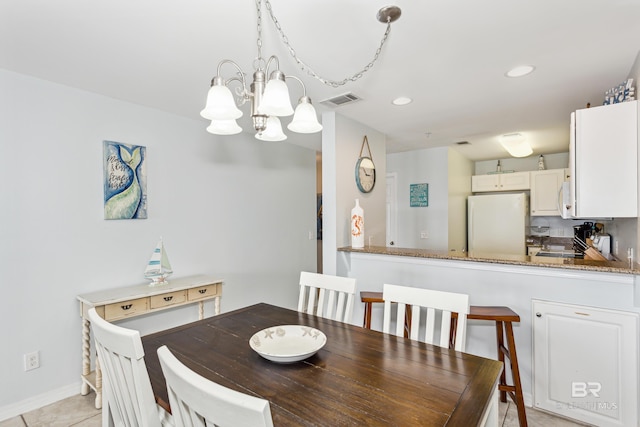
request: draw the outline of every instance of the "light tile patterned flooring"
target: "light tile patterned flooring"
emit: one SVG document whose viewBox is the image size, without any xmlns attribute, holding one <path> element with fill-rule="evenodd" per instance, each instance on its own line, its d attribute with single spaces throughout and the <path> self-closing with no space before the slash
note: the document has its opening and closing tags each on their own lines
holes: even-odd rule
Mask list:
<svg viewBox="0 0 640 427">
<path fill-rule="evenodd" d="M 94 407 L 95 395 L 91 393 L 86 396 L 77 395 L 52 404 L 4 421 L 0 421 L 0 427 L 67 427 L 71 426 L 78 427 L 101 427 L 101 412 Z M 574 427 L 582 425 L 533 409 L 527 408 L 528 425 L 532 427 Z M 510 400 L 509 403 L 500 403 L 500 427 L 517 427 L 519 424 L 515 405 Z"/>
</svg>

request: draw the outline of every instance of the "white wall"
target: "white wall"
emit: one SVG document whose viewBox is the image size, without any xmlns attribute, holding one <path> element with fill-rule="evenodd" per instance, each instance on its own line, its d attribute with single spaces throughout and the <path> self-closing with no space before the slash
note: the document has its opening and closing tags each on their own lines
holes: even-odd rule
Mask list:
<svg viewBox="0 0 640 427">
<path fill-rule="evenodd" d="M 448 158 L 448 250 L 457 252 L 466 251 L 467 247 L 467 198 L 471 193 L 471 176 L 473 175 L 474 165 L 471 161 L 455 150 L 449 148 Z"/>
<path fill-rule="evenodd" d="M 511 158 L 499 159 L 501 163 L 502 171 L 513 170 L 517 172 L 524 171 L 531 171 L 538 170 L 538 162 L 539 156 L 534 155 L 523 158 Z M 545 154 L 544 157 L 546 169 L 560 169 L 569 167 L 569 152 L 563 152 L 565 153 Z M 475 175 L 486 174 L 497 170 L 496 169 L 498 159 L 493 160 L 475 162 Z M 568 150 L 569 127 L 569 117 L 567 117 L 567 148 Z"/>
<path fill-rule="evenodd" d="M 365 244 L 384 245 L 386 237 L 386 154 L 386 141 L 384 135 L 357 122 L 333 112 L 323 113 L 323 135 L 322 150 L 323 180 L 323 270 L 324 274 L 335 274 L 336 262 L 336 248 L 350 245 L 350 214 L 357 198 L 364 212 Z M 371 192 L 364 194 L 359 191 L 355 182 L 355 166 L 360 154 L 363 139 L 366 134 L 376 168 L 376 184 Z"/>
<path fill-rule="evenodd" d="M 81 372 L 81 323 L 76 295 L 100 289 L 144 282 L 142 273 L 158 239 L 162 235 L 176 277 L 204 272 L 225 280 L 221 309 L 225 311 L 262 301 L 295 308 L 300 270 L 316 270 L 316 240 L 309 238 L 309 230 L 315 235 L 316 151 L 287 143 L 267 143 L 256 141 L 250 133 L 221 138 L 205 132 L 206 123 L 194 112 L 192 120 L 17 74 L 0 70 L 0 225 L 0 282 L 3 298 L 0 321 L 0 419 L 23 401 L 78 383 Z M 107 221 L 103 220 L 102 143 L 105 139 L 148 147 L 148 220 Z M 122 323 L 146 333 L 197 319 L 196 305 Z M 23 353 L 40 350 L 41 368 L 28 372 L 23 372 Z"/>
<path fill-rule="evenodd" d="M 387 171 L 397 173 L 398 231 L 396 241 L 397 247 L 439 250 L 447 250 L 448 244 L 448 148 L 442 147 L 402 153 L 387 154 Z M 429 207 L 410 207 L 410 184 L 429 183 Z M 421 239 L 421 232 L 428 232 L 428 239 Z"/>
</svg>

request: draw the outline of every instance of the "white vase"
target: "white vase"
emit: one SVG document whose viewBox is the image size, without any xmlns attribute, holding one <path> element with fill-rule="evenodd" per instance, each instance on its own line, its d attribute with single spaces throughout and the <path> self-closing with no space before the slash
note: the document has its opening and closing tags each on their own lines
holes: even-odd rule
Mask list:
<svg viewBox="0 0 640 427">
<path fill-rule="evenodd" d="M 351 211 L 351 246 L 354 248 L 364 248 L 364 213 L 362 209 L 359 204 L 359 199 L 356 199 L 354 208 Z"/>
</svg>

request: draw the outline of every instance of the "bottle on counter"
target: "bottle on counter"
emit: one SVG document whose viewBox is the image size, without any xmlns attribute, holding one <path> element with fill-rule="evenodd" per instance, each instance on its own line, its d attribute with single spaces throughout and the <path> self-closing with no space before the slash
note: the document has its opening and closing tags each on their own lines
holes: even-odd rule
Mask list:
<svg viewBox="0 0 640 427">
<path fill-rule="evenodd" d="M 359 199 L 355 199 L 355 205 L 351 212 L 351 246 L 354 248 L 364 248 L 364 213 L 362 208 L 359 204 Z"/>
</svg>

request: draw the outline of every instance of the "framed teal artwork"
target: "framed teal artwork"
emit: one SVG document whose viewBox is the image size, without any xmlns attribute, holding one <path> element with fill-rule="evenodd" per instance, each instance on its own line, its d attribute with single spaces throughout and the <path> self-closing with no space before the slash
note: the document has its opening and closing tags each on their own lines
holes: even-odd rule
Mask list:
<svg viewBox="0 0 640 427">
<path fill-rule="evenodd" d="M 147 184 L 146 161 L 146 147 L 126 144 L 104 140 L 103 145 L 104 218 L 108 220 L 127 219 L 147 219 Z"/>
<path fill-rule="evenodd" d="M 429 196 L 428 192 L 429 188 L 429 183 L 420 183 L 418 184 L 410 184 L 410 207 L 428 207 L 429 203 Z"/>
</svg>

